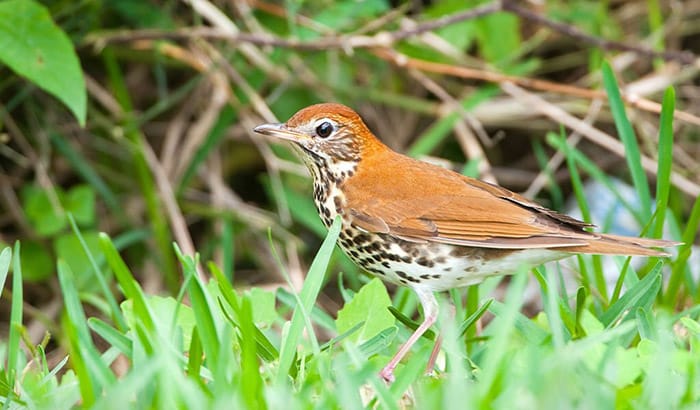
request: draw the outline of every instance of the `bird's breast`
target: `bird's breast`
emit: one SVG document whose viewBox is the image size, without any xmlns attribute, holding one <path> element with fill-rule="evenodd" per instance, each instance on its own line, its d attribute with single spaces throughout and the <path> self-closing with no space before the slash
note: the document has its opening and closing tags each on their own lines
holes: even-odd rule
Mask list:
<svg viewBox="0 0 700 410">
<path fill-rule="evenodd" d="M 353 262 L 368 272 L 386 281 L 400 285 L 425 288 L 435 291 L 441 291 L 476 284 L 491 276 L 511 274 L 516 272 L 520 266 L 530 266 L 565 257 L 565 253 L 542 249 L 514 250 L 468 247 L 433 242 L 417 243 L 403 240 L 387 234 L 365 232 L 344 222 L 339 238 L 338 244 Z"/>
</svg>

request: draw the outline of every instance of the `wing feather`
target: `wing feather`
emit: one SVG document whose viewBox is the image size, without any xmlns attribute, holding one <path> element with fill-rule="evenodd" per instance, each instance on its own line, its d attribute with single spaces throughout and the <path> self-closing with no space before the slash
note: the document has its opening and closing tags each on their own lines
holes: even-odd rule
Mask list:
<svg viewBox="0 0 700 410">
<path fill-rule="evenodd" d="M 350 179 L 343 187 L 354 226 L 369 232 L 387 233 L 403 239 L 421 242 L 425 241 L 494 248 L 533 248 L 581 246 L 598 236 L 583 229 L 591 225 L 543 207 L 506 189 L 454 173 L 435 166 L 389 152 L 375 164 L 362 162 L 355 177 Z M 382 175 L 382 169 L 401 169 L 405 171 L 398 175 Z M 388 177 L 393 183 L 385 184 Z"/>
</svg>

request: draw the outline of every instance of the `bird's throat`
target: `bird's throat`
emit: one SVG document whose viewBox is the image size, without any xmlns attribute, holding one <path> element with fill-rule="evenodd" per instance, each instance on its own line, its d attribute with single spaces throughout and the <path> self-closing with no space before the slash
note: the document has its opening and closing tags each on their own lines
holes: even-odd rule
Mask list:
<svg viewBox="0 0 700 410">
<path fill-rule="evenodd" d="M 313 196 L 315 205 L 320 216 L 325 226 L 329 227 L 336 215 L 342 214 L 345 201 L 345 199 L 342 189 L 344 182 L 354 174 L 357 168 L 357 163 L 348 161 L 339 161 L 331 162 L 323 158 L 316 157 L 311 161 L 305 161 L 314 180 L 313 187 Z"/>
</svg>

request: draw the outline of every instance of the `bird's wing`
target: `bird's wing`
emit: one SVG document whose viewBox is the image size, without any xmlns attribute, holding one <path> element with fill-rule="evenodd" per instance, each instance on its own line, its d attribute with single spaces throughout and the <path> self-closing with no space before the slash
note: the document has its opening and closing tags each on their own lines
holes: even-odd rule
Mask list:
<svg viewBox="0 0 700 410">
<path fill-rule="evenodd" d="M 460 175 L 429 164 L 402 157 L 389 157 L 372 168 L 365 164 L 358 170 L 356 175 L 343 187 L 350 215 L 355 226 L 366 231 L 390 234 L 406 240 L 420 242 L 430 241 L 461 245 L 497 248 L 544 248 L 583 245 L 597 236 L 583 229 L 591 225 L 543 207 L 503 188 Z M 386 174 L 386 169 L 401 170 L 391 175 Z"/>
</svg>

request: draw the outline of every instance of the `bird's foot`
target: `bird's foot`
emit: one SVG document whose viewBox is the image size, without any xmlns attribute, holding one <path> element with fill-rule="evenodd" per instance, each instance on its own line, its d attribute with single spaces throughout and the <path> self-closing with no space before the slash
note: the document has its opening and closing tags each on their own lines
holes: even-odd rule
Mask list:
<svg viewBox="0 0 700 410">
<path fill-rule="evenodd" d="M 387 384 L 391 384 L 395 381 L 394 370 L 394 366 L 388 365 L 382 369 L 379 374 L 379 375 Z"/>
</svg>

